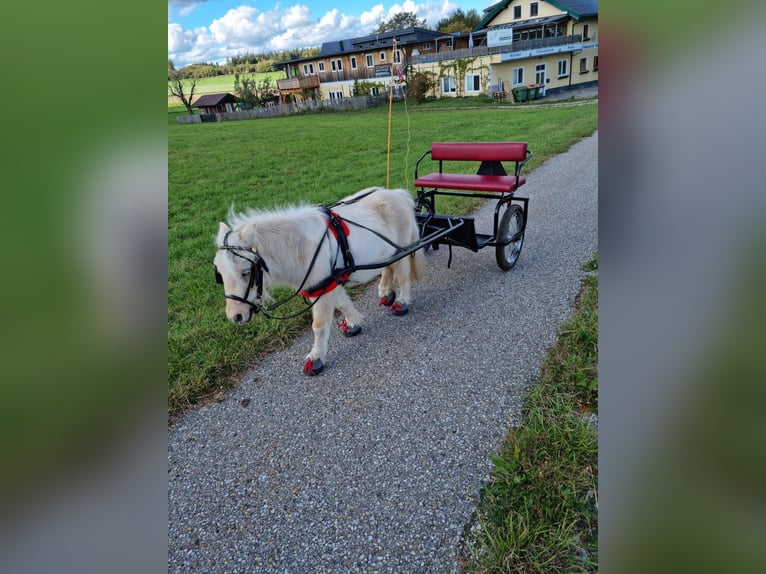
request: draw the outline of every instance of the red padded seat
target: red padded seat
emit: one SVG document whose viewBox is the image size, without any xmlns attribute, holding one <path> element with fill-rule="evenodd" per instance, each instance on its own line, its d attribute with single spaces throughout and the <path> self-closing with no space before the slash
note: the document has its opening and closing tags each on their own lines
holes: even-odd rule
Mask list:
<svg viewBox="0 0 766 574">
<path fill-rule="evenodd" d="M 432 173 L 415 179 L 414 185 L 423 188 L 435 188 L 472 191 L 482 191 L 504 193 L 510 193 L 526 183 L 526 177 L 521 175 L 518 179 L 514 176 L 481 175 L 438 173 Z"/>
</svg>

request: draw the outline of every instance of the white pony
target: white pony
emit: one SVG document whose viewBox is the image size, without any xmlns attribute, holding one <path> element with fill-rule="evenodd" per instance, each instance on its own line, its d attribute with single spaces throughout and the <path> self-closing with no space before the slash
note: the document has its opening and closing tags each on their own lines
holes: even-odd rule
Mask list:
<svg viewBox="0 0 766 574">
<path fill-rule="evenodd" d="M 274 310 L 282 301 L 265 308 L 263 302 L 271 285 L 289 286 L 312 303 L 314 344 L 306 359 L 304 372 L 312 376 L 323 371 L 331 325 L 336 307 L 344 315 L 338 325 L 347 337 L 360 333 L 362 315 L 354 306 L 342 285 L 349 283 L 364 283 L 381 274 L 378 287 L 379 305 L 385 305 L 393 315 L 406 315 L 411 295 L 411 283 L 422 275 L 423 255 L 419 249 L 408 254 L 408 249 L 420 239 L 412 198 L 406 189 L 365 188 L 330 207 L 303 206 L 277 211 L 251 211 L 231 215 L 228 224 L 220 223 L 216 241 L 218 247 L 214 260 L 217 279 L 224 284 L 227 319 L 243 325 L 257 312 Z"/>
</svg>

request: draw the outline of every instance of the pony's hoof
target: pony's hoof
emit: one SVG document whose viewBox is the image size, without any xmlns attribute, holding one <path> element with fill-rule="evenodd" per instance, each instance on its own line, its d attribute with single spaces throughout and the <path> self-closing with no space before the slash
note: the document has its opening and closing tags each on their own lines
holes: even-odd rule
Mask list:
<svg viewBox="0 0 766 574">
<path fill-rule="evenodd" d="M 390 310 L 391 314 L 397 316 L 402 316 L 407 314 L 409 310 L 407 303 L 396 303 L 390 306 Z"/>
<path fill-rule="evenodd" d="M 396 295 L 394 291 L 391 291 L 388 295 L 380 298 L 378 306 L 382 306 L 391 307 L 395 301 Z"/>
<path fill-rule="evenodd" d="M 358 335 L 361 331 L 361 325 L 357 324 L 352 327 L 348 325 L 347 320 L 344 318 L 338 325 L 345 337 L 352 337 Z"/>
<path fill-rule="evenodd" d="M 313 360 L 309 358 L 305 363 L 303 373 L 309 376 L 314 376 L 320 374 L 324 368 L 324 365 L 321 359 L 317 359 Z"/>
</svg>

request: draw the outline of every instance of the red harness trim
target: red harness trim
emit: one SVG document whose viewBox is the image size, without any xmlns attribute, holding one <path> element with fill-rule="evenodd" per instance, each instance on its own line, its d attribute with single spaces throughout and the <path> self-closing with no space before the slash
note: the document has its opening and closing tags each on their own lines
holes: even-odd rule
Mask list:
<svg viewBox="0 0 766 574">
<path fill-rule="evenodd" d="M 322 288 L 316 289 L 312 291 L 301 290 L 299 293 L 302 297 L 311 298 L 316 298 L 322 295 L 330 292 L 347 281 L 350 274 L 346 273 L 339 276 L 340 282 L 334 279 L 331 280 L 329 284 Z"/>
<path fill-rule="evenodd" d="M 310 291 L 304 290 L 299 291 L 300 296 L 308 298 L 316 298 L 332 291 L 337 287 L 345 283 L 350 275 L 350 272 L 339 275 L 338 279 L 331 279 L 327 285 Z M 326 220 L 328 227 L 336 239 L 338 239 L 338 232 L 332 221 L 339 222 L 342 231 L 346 237 L 350 234 L 350 229 L 344 220 L 334 212 L 330 210 L 329 214 L 331 219 Z"/>
<path fill-rule="evenodd" d="M 333 211 L 329 212 L 331 218 L 340 223 L 341 229 L 347 238 L 350 233 L 349 228 L 345 221 Z M 336 239 L 338 239 L 338 232 L 336 228 L 328 218 L 327 224 L 330 230 L 333 234 Z"/>
</svg>

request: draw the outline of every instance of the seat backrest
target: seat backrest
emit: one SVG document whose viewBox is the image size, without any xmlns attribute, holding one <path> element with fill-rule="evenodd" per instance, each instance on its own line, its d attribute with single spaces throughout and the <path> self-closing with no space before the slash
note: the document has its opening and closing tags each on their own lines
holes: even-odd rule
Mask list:
<svg viewBox="0 0 766 574">
<path fill-rule="evenodd" d="M 458 161 L 522 161 L 526 159 L 527 147 L 527 142 L 433 142 L 431 149 L 431 156 L 433 160 Z"/>
</svg>

